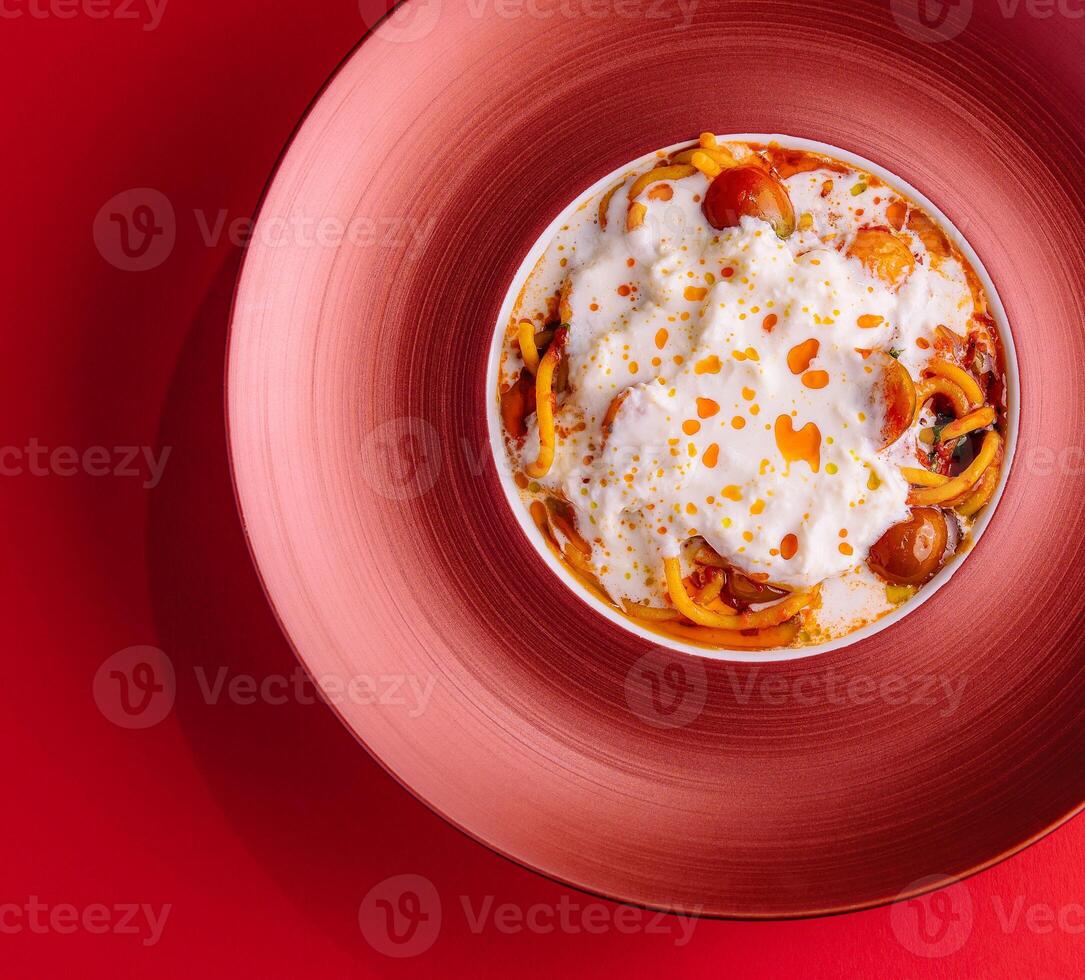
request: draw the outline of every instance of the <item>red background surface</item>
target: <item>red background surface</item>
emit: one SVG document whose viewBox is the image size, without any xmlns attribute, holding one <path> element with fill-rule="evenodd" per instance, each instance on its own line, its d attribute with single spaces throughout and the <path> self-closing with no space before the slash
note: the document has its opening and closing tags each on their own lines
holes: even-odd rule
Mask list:
<svg viewBox="0 0 1085 980">
<path fill-rule="evenodd" d="M 627 975 L 922 976 L 1079 976 L 1085 968 L 1085 825 L 1079 819 L 1006 863 L 976 877 L 951 896 L 955 911 L 970 896 L 973 922 L 961 949 L 944 957 L 900 939 L 888 910 L 790 923 L 698 922 L 685 946 L 673 920 L 658 935 L 614 929 L 613 906 L 555 885 L 492 854 L 443 823 L 381 771 L 321 704 L 208 702 L 197 675 L 290 675 L 296 664 L 260 592 L 237 521 L 225 455 L 221 387 L 227 305 L 241 250 L 226 234 L 209 244 L 200 226 L 250 216 L 284 142 L 315 92 L 367 27 L 352 0 L 167 4 L 155 30 L 140 2 L 132 7 L 141 17 L 94 18 L 83 8 L 12 1 L 0 23 L 4 101 L 4 345 L 0 408 L 5 447 L 172 447 L 161 484 L 148 490 L 140 477 L 24 473 L 3 478 L 5 543 L 0 568 L 7 607 L 7 674 L 0 693 L 6 777 L 0 898 L 0 961 L 7 976 L 235 974 L 281 976 L 583 975 L 607 968 Z M 139 274 L 116 269 L 96 250 L 91 227 L 103 203 L 130 187 L 153 187 L 168 196 L 176 216 L 177 244 L 161 266 Z M 102 661 L 135 643 L 162 648 L 177 671 L 177 703 L 162 723 L 143 731 L 118 727 L 96 706 L 91 684 Z M 442 905 L 438 939 L 417 956 L 394 960 L 373 949 L 358 926 L 359 902 L 385 878 L 418 873 L 433 883 Z M 472 928 L 463 897 L 472 908 L 509 903 L 525 915 L 533 906 L 601 905 L 602 933 Z M 1040 71 L 1082 72 L 1085 20 L 1021 18 L 1014 28 Z M 170 908 L 158 942 L 117 929 L 65 928 L 63 906 L 104 907 L 115 927 L 131 902 Z M 36 899 L 62 920 L 36 932 L 27 914 L 2 911 Z"/>
</svg>

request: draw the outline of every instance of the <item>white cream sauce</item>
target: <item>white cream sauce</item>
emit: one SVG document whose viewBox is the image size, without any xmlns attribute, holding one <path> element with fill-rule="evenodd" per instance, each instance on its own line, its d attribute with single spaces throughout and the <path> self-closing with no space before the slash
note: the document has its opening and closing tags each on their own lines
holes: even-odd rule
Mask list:
<svg viewBox="0 0 1085 980">
<path fill-rule="evenodd" d="M 583 204 L 556 237 L 528 283 L 516 315 L 525 315 L 567 280 L 569 386 L 557 413 L 559 439 L 553 467 L 526 495 L 555 492 L 572 505 L 581 534 L 593 544 L 592 565 L 611 598 L 662 602 L 662 556 L 681 554 L 684 541 L 699 535 L 735 566 L 769 581 L 796 588 L 836 580 L 824 589 L 817 623 L 833 636 L 882 615 L 891 605 L 883 584 L 861 566 L 870 548 L 890 526 L 908 517 L 908 487 L 898 468 L 914 456 L 914 431 L 886 451 L 879 451 L 883 411 L 878 392 L 879 373 L 861 351 L 893 351 L 915 379 L 929 358 L 938 324 L 966 335 L 974 304 L 964 270 L 954 257 L 933 263 L 921 239 L 907 231 L 898 233 L 911 247 L 916 268 L 898 289 L 873 275 L 845 251 L 858 228 L 886 224 L 886 207 L 898 195 L 861 173 L 820 170 L 796 174 L 785 181 L 797 216 L 810 215 L 786 241 L 761 219 L 744 217 L 739 227 L 719 231 L 708 225 L 700 206 L 709 182 L 700 174 L 667 183 L 671 195 L 653 183 L 636 198 L 648 208 L 642 226 L 626 232 L 627 188 L 655 160 L 646 157 L 610 200 L 606 230 L 597 222 L 597 198 Z M 522 447 L 509 447 L 517 468 L 536 457 L 539 437 L 533 415 Z M 522 363 L 512 340 L 503 363 L 504 378 L 514 378 Z M 792 431 L 812 442 L 817 448 L 787 459 Z M 615 397 L 628 390 L 604 441 L 602 421 Z M 816 355 L 789 365 L 789 351 L 816 340 Z M 742 145 L 727 144 L 737 158 L 751 152 Z"/>
</svg>

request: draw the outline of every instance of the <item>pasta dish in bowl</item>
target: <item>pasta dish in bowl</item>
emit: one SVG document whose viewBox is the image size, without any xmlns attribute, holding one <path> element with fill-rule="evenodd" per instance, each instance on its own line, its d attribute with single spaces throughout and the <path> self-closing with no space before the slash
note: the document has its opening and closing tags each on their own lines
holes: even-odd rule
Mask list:
<svg viewBox="0 0 1085 980">
<path fill-rule="evenodd" d="M 558 217 L 528 257 L 510 291 L 496 331 L 490 370 L 491 434 L 509 498 L 537 547 L 583 597 L 624 626 L 679 648 L 802 655 L 866 636 L 913 608 L 944 581 L 981 532 L 996 502 L 1014 445 L 1012 343 L 995 289 L 965 241 L 934 207 L 880 168 L 818 144 L 781 138 L 720 137 L 705 132 L 696 142 L 655 152 L 599 183 Z"/>
</svg>

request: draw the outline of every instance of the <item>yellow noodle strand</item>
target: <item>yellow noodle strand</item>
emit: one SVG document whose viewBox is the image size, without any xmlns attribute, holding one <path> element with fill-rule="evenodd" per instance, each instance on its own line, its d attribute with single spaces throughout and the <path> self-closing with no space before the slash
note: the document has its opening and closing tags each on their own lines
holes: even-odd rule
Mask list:
<svg viewBox="0 0 1085 980">
<path fill-rule="evenodd" d="M 624 179 L 612 187 L 606 192 L 600 201 L 598 213 L 599 225 L 602 230 L 606 230 L 607 226 L 607 214 L 610 202 L 614 195 L 620 188 L 624 182 Z"/>
<path fill-rule="evenodd" d="M 916 505 L 929 506 L 942 504 L 966 493 L 977 482 L 994 460 L 1001 446 L 1001 439 L 998 433 L 992 430 L 986 434 L 976 457 L 964 472 L 939 486 L 923 488 L 912 491 L 909 497 L 909 502 Z"/>
<path fill-rule="evenodd" d="M 940 437 L 941 442 L 947 442 L 972 432 L 992 425 L 996 419 L 995 410 L 988 405 L 974 410 L 948 424 L 942 429 Z"/>
<path fill-rule="evenodd" d="M 941 394 L 949 400 L 953 407 L 955 414 L 960 417 L 968 413 L 969 407 L 968 399 L 963 390 L 954 382 L 944 377 L 936 376 L 921 380 L 915 387 L 916 395 L 916 407 L 913 422 L 918 419 L 926 402 L 936 394 Z"/>
<path fill-rule="evenodd" d="M 628 200 L 633 201 L 652 183 L 668 180 L 676 180 L 691 176 L 696 172 L 696 167 L 687 164 L 682 165 L 669 165 L 656 168 L 640 176 L 631 186 L 628 192 Z"/>
<path fill-rule="evenodd" d="M 540 362 L 536 380 L 536 410 L 540 443 L 537 459 L 526 467 L 527 474 L 531 477 L 537 479 L 547 474 L 553 463 L 556 441 L 556 430 L 554 418 L 555 400 L 553 389 L 553 381 L 554 373 L 561 359 L 569 328 L 561 327 L 556 332 L 553 340 Z"/>
<path fill-rule="evenodd" d="M 634 618 L 652 622 L 661 622 L 675 620 L 680 615 L 676 609 L 652 607 L 646 604 L 623 599 L 622 605 L 626 613 Z"/>
<path fill-rule="evenodd" d="M 700 606 L 692 600 L 686 591 L 681 575 L 679 559 L 675 557 L 668 557 L 663 560 L 670 599 L 681 614 L 698 625 L 729 630 L 753 629 L 777 625 L 792 617 L 812 600 L 813 593 L 808 591 L 797 591 L 776 605 L 760 610 L 728 615 L 713 612 Z"/>
<path fill-rule="evenodd" d="M 911 485 L 919 487 L 939 487 L 949 481 L 949 477 L 920 468 L 902 467 L 901 472 Z"/>
<path fill-rule="evenodd" d="M 694 147 L 678 152 L 671 157 L 672 163 L 692 163 L 692 159 L 695 154 L 701 153 L 709 157 L 723 169 L 735 167 L 737 162 L 730 152 L 724 147 L 718 146 L 716 147 Z"/>
<path fill-rule="evenodd" d="M 933 375 L 944 377 L 957 385 L 963 392 L 967 398 L 971 407 L 975 408 L 983 404 L 984 398 L 978 383 L 973 376 L 962 368 L 943 359 L 933 359 L 925 369 Z"/>
<path fill-rule="evenodd" d="M 535 342 L 535 327 L 531 321 L 523 319 L 519 321 L 517 335 L 520 351 L 526 367 L 533 375 L 537 375 L 539 364 L 539 354 Z"/>
<path fill-rule="evenodd" d="M 692 154 L 691 161 L 692 165 L 710 180 L 715 178 L 723 169 L 716 161 L 703 151 L 697 151 Z"/>
<path fill-rule="evenodd" d="M 970 494 L 955 508 L 958 514 L 965 517 L 973 516 L 990 501 L 998 484 L 999 476 L 999 466 L 990 466 L 985 472 L 975 490 Z"/>
<path fill-rule="evenodd" d="M 795 621 L 763 628 L 752 634 L 737 631 L 699 626 L 690 626 L 677 622 L 667 622 L 660 625 L 660 629 L 670 635 L 711 646 L 738 649 L 770 649 L 787 646 L 793 641 L 799 630 L 800 624 Z"/>
</svg>

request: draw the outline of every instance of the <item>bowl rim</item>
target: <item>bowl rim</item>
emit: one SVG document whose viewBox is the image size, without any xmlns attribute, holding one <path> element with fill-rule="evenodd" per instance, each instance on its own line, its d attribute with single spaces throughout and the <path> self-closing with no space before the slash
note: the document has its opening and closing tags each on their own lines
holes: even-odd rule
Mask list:
<svg viewBox="0 0 1085 980">
<path fill-rule="evenodd" d="M 833 640 L 803 647 L 747 651 L 701 646 L 644 628 L 589 592 L 554 554 L 541 531 L 531 519 L 516 484 L 505 447 L 499 408 L 500 364 L 509 325 L 521 288 L 561 226 L 587 201 L 625 175 L 656 159 L 659 153 L 667 155 L 689 146 L 691 138 L 662 148 L 650 148 L 634 160 L 611 171 L 593 183 L 553 218 L 525 255 L 511 281 L 499 311 L 488 358 L 485 387 L 486 417 L 490 446 L 504 496 L 522 533 L 545 564 L 578 599 L 604 618 L 633 635 L 665 649 L 717 661 L 760 664 L 802 660 L 850 647 L 874 636 L 911 615 L 934 596 L 972 556 L 998 508 L 1013 465 L 1019 428 L 1020 400 L 1020 377 L 1015 344 L 1003 302 L 991 275 L 970 242 L 940 208 L 913 185 L 881 165 L 854 152 L 821 141 L 784 134 L 746 133 L 715 135 L 720 142 L 777 143 L 785 148 L 813 151 L 847 163 L 877 177 L 924 207 L 937 221 L 973 267 L 985 289 L 1002 344 L 1008 403 L 1003 465 L 996 491 L 971 529 L 971 540 L 963 552 L 958 551 L 917 594 L 873 622 Z"/>
</svg>

